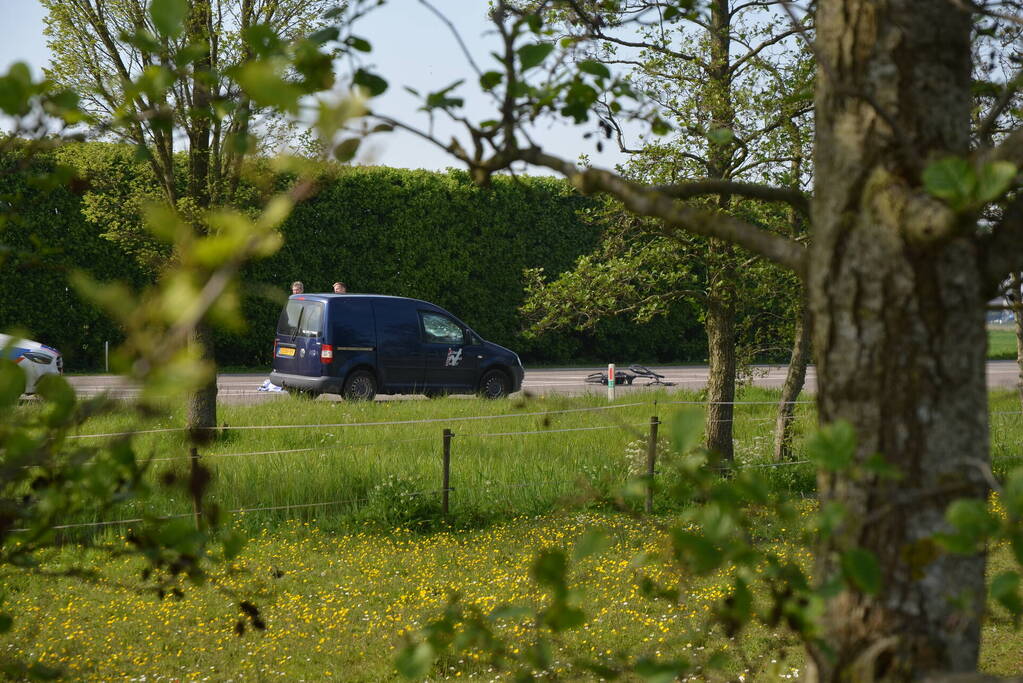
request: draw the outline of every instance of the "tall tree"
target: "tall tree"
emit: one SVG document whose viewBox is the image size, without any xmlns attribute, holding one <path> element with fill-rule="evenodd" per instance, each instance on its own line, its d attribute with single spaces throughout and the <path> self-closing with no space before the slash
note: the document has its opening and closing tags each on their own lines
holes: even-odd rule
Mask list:
<svg viewBox="0 0 1023 683">
<path fill-rule="evenodd" d="M 245 155 L 257 151 L 256 138 L 271 132 L 282 120 L 281 109 L 296 110 L 295 92 L 301 79 L 306 90 L 331 86 L 330 54 L 320 52 L 313 40 L 306 49 L 299 48 L 290 67 L 293 77 L 282 81 L 274 72 L 273 61 L 284 45 L 324 27 L 335 3 L 325 0 L 42 0 L 52 60 L 46 74 L 53 82 L 82 94 L 82 107 L 96 120 L 97 133 L 132 143 L 149 166 L 166 202 L 204 232 L 202 214 L 212 206 L 233 205 Z M 186 424 L 198 434 L 216 425 L 216 377 L 214 372 L 204 387 L 190 396 Z M 198 325 L 193 340 L 209 363 L 214 362 L 211 341 L 206 325 Z M 119 241 L 138 240 L 144 226 L 128 223 Z M 338 37 L 337 29 L 318 34 L 319 42 Z M 183 164 L 178 163 L 178 149 L 187 157 Z"/>
<path fill-rule="evenodd" d="M 858 435 L 853 460 L 861 467 L 823 472 L 818 479 L 821 504 L 844 512 L 838 531 L 820 540 L 818 580 L 827 583 L 840 574 L 843 561 L 871 558 L 878 571 L 878 590 L 852 583 L 828 602 L 822 622 L 823 646 L 811 648 L 810 680 L 907 680 L 939 673 L 976 670 L 986 590 L 984 545 L 967 543 L 951 553 L 940 535 L 983 519 L 990 478 L 985 375 L 985 307 L 1001 281 L 1023 262 L 1023 197 L 1016 192 L 1023 155 L 1023 131 L 1016 127 L 988 140 L 972 127 L 975 18 L 1021 24 L 1018 3 L 926 0 L 817 0 L 800 8 L 789 2 L 770 3 L 782 10 L 814 12 L 813 50 L 816 56 L 814 174 L 809 246 L 728 214 L 678 202 L 677 197 L 728 194 L 804 204 L 808 198 L 788 187 L 728 181 L 653 187 L 602 169 L 584 168 L 541 149 L 528 134 L 528 125 L 547 112 L 585 121 L 601 92 L 617 102 L 630 98 L 631 89 L 590 65 L 559 60 L 538 8 L 577 4 L 553 0 L 522 7 L 498 1 L 491 12 L 499 38 L 499 71 L 480 74 L 483 88 L 498 92 L 496 116 L 471 128 L 471 144 L 438 140 L 480 179 L 521 162 L 560 172 L 584 193 L 609 192 L 632 212 L 763 255 L 800 275 L 807 289 L 819 383 L 818 406 L 822 422 L 848 422 Z M 658 5 L 666 22 L 688 15 L 712 23 L 713 3 L 671 0 Z M 451 91 L 427 102 L 431 109 L 453 111 L 462 103 Z M 903 475 L 899 480 L 864 466 L 878 455 Z M 999 100 L 1020 85 L 1016 74 L 996 85 Z M 1003 208 L 998 219 L 981 221 L 982 212 L 993 204 Z M 627 8 L 625 1 L 604 3 L 616 11 Z"/>
<path fill-rule="evenodd" d="M 664 139 L 647 140 L 637 148 L 628 144 L 617 114 L 609 105 L 602 113 L 609 135 L 613 130 L 621 149 L 633 156 L 620 171 L 627 179 L 652 185 L 678 185 L 682 180 L 735 181 L 788 177 L 795 186 L 806 181 L 800 172 L 793 177 L 788 162 L 803 157 L 809 110 L 810 61 L 794 27 L 764 4 L 719 0 L 708 3 L 707 17 L 681 17 L 675 21 L 665 21 L 659 3 L 635 0 L 620 6 L 618 14 L 602 3 L 569 2 L 560 18 L 575 40 L 581 41 L 576 60 L 585 65 L 587 57 L 609 66 L 626 68 L 627 80 L 656 104 L 660 122 L 678 131 Z M 717 238 L 701 238 L 668 229 L 668 237 L 682 245 L 681 260 L 700 263 L 701 283 L 690 284 L 689 289 L 699 288 L 708 340 L 709 358 L 708 407 L 705 431 L 708 448 L 730 460 L 733 452 L 732 433 L 737 366 L 737 322 L 749 277 L 747 256 Z M 608 29 L 643 16 L 646 23 L 626 39 Z M 727 191 L 705 201 L 724 213 L 737 208 Z"/>
</svg>

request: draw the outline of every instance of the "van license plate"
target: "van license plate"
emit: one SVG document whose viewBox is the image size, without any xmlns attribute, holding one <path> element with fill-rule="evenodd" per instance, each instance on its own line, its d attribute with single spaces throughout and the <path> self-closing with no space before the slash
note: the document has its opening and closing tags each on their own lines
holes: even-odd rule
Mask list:
<svg viewBox="0 0 1023 683">
<path fill-rule="evenodd" d="M 285 357 L 295 357 L 295 348 L 291 347 L 278 347 L 278 356 Z"/>
</svg>

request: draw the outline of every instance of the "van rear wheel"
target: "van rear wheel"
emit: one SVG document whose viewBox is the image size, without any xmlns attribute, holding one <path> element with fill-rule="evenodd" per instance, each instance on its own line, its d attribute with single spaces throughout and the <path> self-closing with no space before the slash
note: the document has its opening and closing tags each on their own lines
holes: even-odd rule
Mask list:
<svg viewBox="0 0 1023 683">
<path fill-rule="evenodd" d="M 479 387 L 479 395 L 484 398 L 489 399 L 496 399 L 505 397 L 508 395 L 510 387 L 510 381 L 507 375 L 503 372 L 499 370 L 489 370 L 481 379 Z"/>
<path fill-rule="evenodd" d="M 343 391 L 344 398 L 348 400 L 371 400 L 375 397 L 377 390 L 377 384 L 375 376 L 369 370 L 357 370 L 350 374 L 345 383 Z"/>
</svg>

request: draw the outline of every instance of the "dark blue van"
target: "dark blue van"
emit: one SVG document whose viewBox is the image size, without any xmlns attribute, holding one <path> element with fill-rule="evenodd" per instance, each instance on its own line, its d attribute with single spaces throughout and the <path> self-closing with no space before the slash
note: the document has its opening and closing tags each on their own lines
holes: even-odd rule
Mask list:
<svg viewBox="0 0 1023 683">
<path fill-rule="evenodd" d="M 452 314 L 433 304 L 416 299 L 376 295 L 338 294 L 300 294 L 291 296 L 278 322 L 270 381 L 279 387 L 314 396 L 324 393 L 338 393 L 349 399 L 371 400 L 377 393 L 438 395 L 450 393 L 478 393 L 485 398 L 499 398 L 519 390 L 525 373 L 516 353 L 486 341 Z"/>
</svg>

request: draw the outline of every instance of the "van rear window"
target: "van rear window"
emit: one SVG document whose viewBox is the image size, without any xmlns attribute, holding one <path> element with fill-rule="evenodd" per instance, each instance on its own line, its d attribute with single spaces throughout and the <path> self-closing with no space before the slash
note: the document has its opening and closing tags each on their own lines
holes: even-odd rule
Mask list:
<svg viewBox="0 0 1023 683">
<path fill-rule="evenodd" d="M 321 302 L 301 301 L 289 301 L 281 315 L 278 323 L 277 334 L 287 336 L 318 336 L 322 335 L 323 319 L 323 306 Z"/>
</svg>

